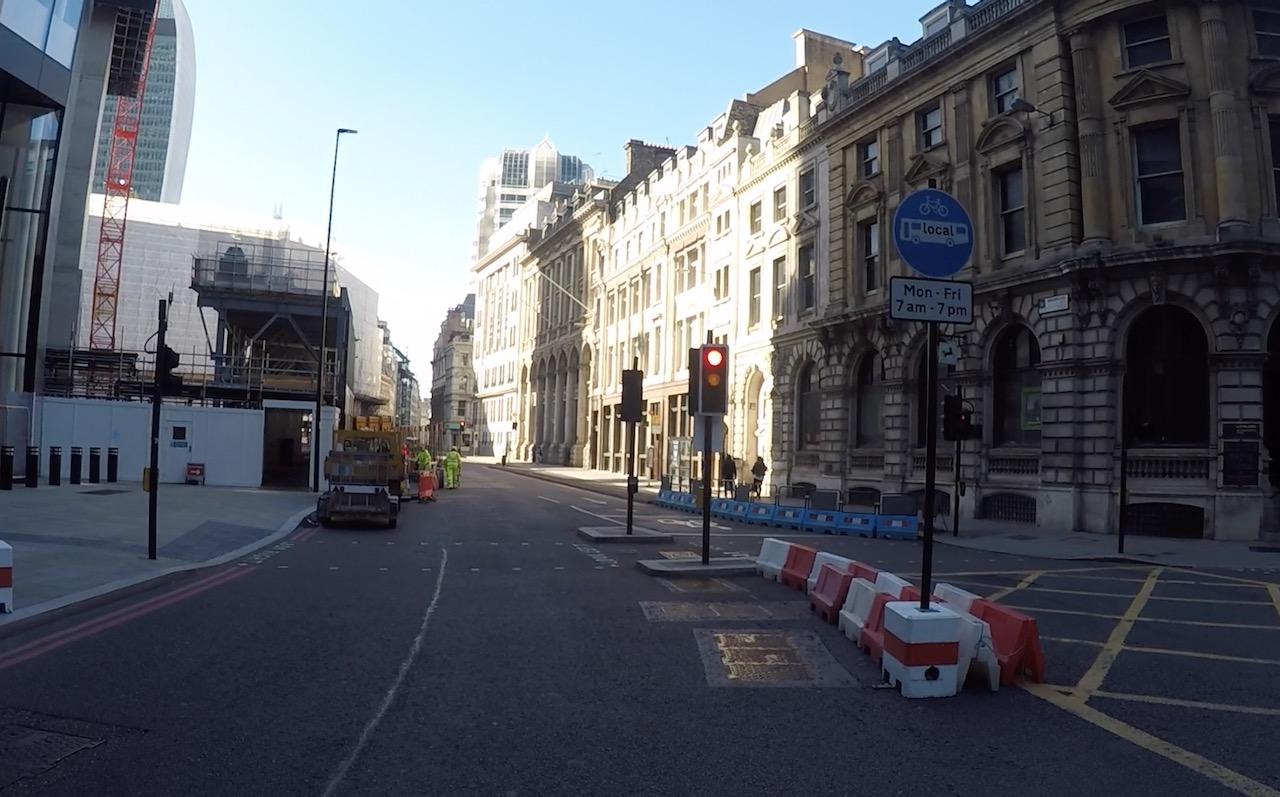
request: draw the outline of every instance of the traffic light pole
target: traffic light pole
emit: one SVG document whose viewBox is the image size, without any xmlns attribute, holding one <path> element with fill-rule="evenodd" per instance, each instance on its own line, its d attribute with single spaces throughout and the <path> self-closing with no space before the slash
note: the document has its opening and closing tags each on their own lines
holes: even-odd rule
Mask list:
<svg viewBox="0 0 1280 797">
<path fill-rule="evenodd" d="M 926 467 L 924 505 L 924 548 L 922 562 L 920 611 L 929 611 L 930 595 L 932 588 L 932 566 L 936 486 L 937 428 L 938 403 L 937 384 L 938 331 L 936 322 L 928 322 L 926 356 Z"/>
<path fill-rule="evenodd" d="M 962 442 L 958 437 L 955 444 L 954 466 L 953 505 L 953 512 L 952 527 L 953 537 L 958 537 L 959 532 L 960 514 L 960 494 L 962 482 L 961 465 L 960 467 Z"/>
<path fill-rule="evenodd" d="M 701 560 L 703 565 L 709 565 L 710 552 L 711 509 L 710 505 L 711 495 L 710 485 L 712 476 L 712 439 L 714 418 L 711 414 L 702 415 L 704 427 L 702 502 L 702 543 Z"/>
<path fill-rule="evenodd" d="M 161 413 L 164 387 L 164 366 L 162 361 L 166 353 L 167 302 L 161 299 L 158 308 L 158 325 L 151 419 L 150 464 L 148 478 L 148 558 L 154 561 L 157 557 L 158 487 L 159 447 Z"/>
</svg>

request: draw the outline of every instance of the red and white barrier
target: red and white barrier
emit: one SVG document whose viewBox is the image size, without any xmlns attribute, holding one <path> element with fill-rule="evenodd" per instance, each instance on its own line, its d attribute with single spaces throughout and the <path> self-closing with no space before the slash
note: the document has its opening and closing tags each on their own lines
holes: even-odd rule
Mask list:
<svg viewBox="0 0 1280 797">
<path fill-rule="evenodd" d="M 945 602 L 955 610 L 970 614 L 973 601 L 980 599 L 980 596 L 968 591 L 947 583 L 940 582 L 934 586 L 933 597 Z"/>
<path fill-rule="evenodd" d="M 856 564 L 854 560 L 831 553 L 818 552 L 807 580 L 807 592 L 812 593 L 817 583 L 821 568 L 825 564 L 829 564 L 839 572 L 852 572 L 852 568 Z"/>
<path fill-rule="evenodd" d="M 13 560 L 12 547 L 0 540 L 0 611 L 11 614 L 14 610 L 13 593 Z"/>
<path fill-rule="evenodd" d="M 882 571 L 877 575 L 875 583 L 876 590 L 895 599 L 906 599 L 903 593 L 912 586 L 909 582 L 889 572 Z"/>
<path fill-rule="evenodd" d="M 954 696 L 959 690 L 961 621 L 958 613 L 943 605 L 937 605 L 924 612 L 915 603 L 894 601 L 885 605 L 882 660 L 881 665 L 888 682 L 900 686 L 903 697 L 914 698 Z"/>
<path fill-rule="evenodd" d="M 780 582 L 787 586 L 804 591 L 807 585 L 807 579 L 818 553 L 816 549 L 805 545 L 791 544 L 786 561 L 780 573 Z"/>
<path fill-rule="evenodd" d="M 832 624 L 837 623 L 837 616 L 846 600 L 854 575 L 846 569 L 838 568 L 836 564 L 829 562 L 821 565 L 819 576 L 816 583 L 810 591 L 810 608 L 820 613 L 825 621 Z"/>
<path fill-rule="evenodd" d="M 851 583 L 846 600 L 838 618 L 838 628 L 851 640 L 858 643 L 862 630 L 866 623 L 871 611 L 877 593 L 874 583 L 862 578 L 855 578 Z"/>
<path fill-rule="evenodd" d="M 776 581 L 780 578 L 781 569 L 785 566 L 790 549 L 792 544 L 775 538 L 765 538 L 762 542 L 761 550 L 756 562 L 757 572 L 769 579 Z"/>
<path fill-rule="evenodd" d="M 1000 683 L 1000 666 L 991 635 L 991 630 L 988 623 L 956 608 L 960 621 L 959 658 L 959 668 L 958 681 L 962 688 L 972 672 L 978 672 L 992 691 L 998 691 Z"/>
</svg>

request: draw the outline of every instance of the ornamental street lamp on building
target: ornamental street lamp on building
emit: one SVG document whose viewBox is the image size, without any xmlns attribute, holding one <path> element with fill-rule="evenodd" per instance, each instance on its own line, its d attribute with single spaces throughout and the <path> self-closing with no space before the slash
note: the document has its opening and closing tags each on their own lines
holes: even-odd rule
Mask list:
<svg viewBox="0 0 1280 797">
<path fill-rule="evenodd" d="M 311 427 L 311 444 L 313 463 L 313 492 L 319 492 L 320 480 L 320 436 L 323 395 L 323 379 L 325 366 L 329 293 L 328 285 L 331 250 L 330 250 L 339 145 L 343 134 L 355 134 L 359 131 L 340 127 L 336 132 L 331 185 L 322 285 L 322 302 L 321 331 L 317 369 L 317 382 L 314 413 Z"/>
</svg>

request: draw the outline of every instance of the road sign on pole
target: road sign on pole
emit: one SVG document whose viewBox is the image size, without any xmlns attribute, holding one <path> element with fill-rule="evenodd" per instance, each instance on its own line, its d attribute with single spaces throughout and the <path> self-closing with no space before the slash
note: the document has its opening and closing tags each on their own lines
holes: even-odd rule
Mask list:
<svg viewBox="0 0 1280 797">
<path fill-rule="evenodd" d="M 972 255 L 974 243 L 974 228 L 966 211 L 954 197 L 942 191 L 934 189 L 923 189 L 907 196 L 899 205 L 895 213 L 893 233 L 898 250 L 904 262 L 913 269 L 928 277 L 941 278 L 948 277 L 960 271 L 967 263 Z"/>
<path fill-rule="evenodd" d="M 889 314 L 892 319 L 921 321 L 927 323 L 926 380 L 926 458 L 924 504 L 924 549 L 922 559 L 920 610 L 928 612 L 931 589 L 936 487 L 938 377 L 939 357 L 938 323 L 972 323 L 972 284 L 944 279 L 956 274 L 969 262 L 974 247 L 974 228 L 966 211 L 954 197 L 935 189 L 925 189 L 908 195 L 899 205 L 894 215 L 893 234 L 895 245 L 903 261 L 914 270 L 931 279 L 894 277 L 891 281 Z"/>
</svg>

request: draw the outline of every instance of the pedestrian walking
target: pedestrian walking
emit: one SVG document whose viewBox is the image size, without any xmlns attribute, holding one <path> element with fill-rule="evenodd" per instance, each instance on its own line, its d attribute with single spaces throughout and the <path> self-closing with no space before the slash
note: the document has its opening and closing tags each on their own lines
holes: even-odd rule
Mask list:
<svg viewBox="0 0 1280 797">
<path fill-rule="evenodd" d="M 752 466 L 751 471 L 753 478 L 753 484 L 752 489 L 757 498 L 761 497 L 763 481 L 768 470 L 762 456 L 757 456 L 757 460 Z"/>
<path fill-rule="evenodd" d="M 721 482 L 721 494 L 732 497 L 737 475 L 736 462 L 730 454 L 724 453 L 722 458 L 720 470 Z"/>
<path fill-rule="evenodd" d="M 446 488 L 453 489 L 459 487 L 461 467 L 461 458 L 458 449 L 455 447 L 450 450 L 445 459 L 445 474 Z"/>
</svg>

